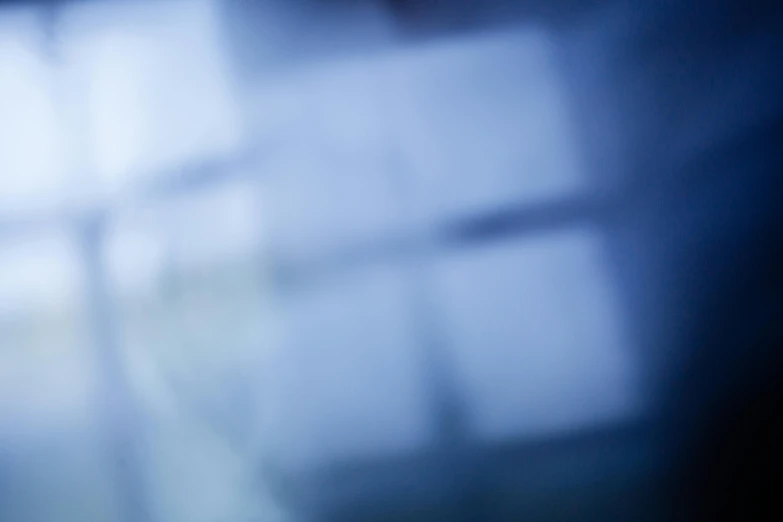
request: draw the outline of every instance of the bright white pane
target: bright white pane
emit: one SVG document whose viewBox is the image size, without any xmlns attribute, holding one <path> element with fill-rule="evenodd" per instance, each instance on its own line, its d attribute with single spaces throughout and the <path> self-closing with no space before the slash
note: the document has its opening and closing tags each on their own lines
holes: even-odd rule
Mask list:
<svg viewBox="0 0 783 522">
<path fill-rule="evenodd" d="M 62 175 L 64 171 L 56 112 L 53 69 L 47 58 L 38 12 L 30 10 L 0 10 L 0 215 L 7 215 L 15 211 L 41 207 L 55 200 L 62 185 Z"/>
<path fill-rule="evenodd" d="M 109 4 L 88 3 L 75 5 L 68 11 L 63 23 L 64 29 L 65 53 L 82 95 L 91 141 L 92 168 L 111 188 L 121 187 L 131 179 L 164 169 L 229 153 L 238 146 L 241 134 L 238 116 L 227 75 L 227 70 L 218 41 L 213 2 L 205 0 L 191 2 L 181 1 L 113 2 Z"/>
</svg>

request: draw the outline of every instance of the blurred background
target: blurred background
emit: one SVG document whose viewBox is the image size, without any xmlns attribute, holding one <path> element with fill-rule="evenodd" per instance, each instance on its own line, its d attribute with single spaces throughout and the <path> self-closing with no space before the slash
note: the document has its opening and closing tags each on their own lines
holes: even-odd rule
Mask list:
<svg viewBox="0 0 783 522">
<path fill-rule="evenodd" d="M 781 190 L 781 8 L 773 2 L 573 0 L 7 0 L 0 3 L 0 521 L 231 522 L 345 520 L 753 520 L 752 510 L 773 506 L 775 487 L 758 477 L 777 472 L 783 248 Z"/>
</svg>

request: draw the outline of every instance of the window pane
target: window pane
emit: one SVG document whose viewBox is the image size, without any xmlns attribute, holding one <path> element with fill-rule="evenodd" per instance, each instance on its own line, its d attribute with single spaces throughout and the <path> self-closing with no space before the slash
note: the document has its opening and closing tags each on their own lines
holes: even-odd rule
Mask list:
<svg viewBox="0 0 783 522">
<path fill-rule="evenodd" d="M 0 246 L 0 474 L 10 473 L 11 493 L 3 489 L 3 520 L 39 522 L 53 520 L 74 519 L 97 522 L 114 517 L 113 485 L 107 458 L 108 447 L 101 419 L 97 414 L 95 356 L 82 290 L 83 279 L 78 253 L 64 236 L 29 237 L 13 243 L 4 242 Z"/>
<path fill-rule="evenodd" d="M 62 22 L 64 51 L 76 90 L 81 94 L 90 140 L 90 161 L 95 172 L 112 190 L 121 187 L 133 178 L 210 158 L 236 149 L 240 139 L 239 121 L 216 34 L 216 23 L 211 0 L 196 1 L 84 3 L 76 4 L 67 10 Z"/>
<path fill-rule="evenodd" d="M 359 460 L 405 455 L 425 448 L 431 434 L 428 406 L 424 398 L 424 382 L 420 364 L 421 355 L 411 315 L 407 274 L 404 268 L 384 263 L 355 270 L 348 276 L 323 282 L 291 297 L 283 310 L 284 330 L 279 349 L 270 363 L 270 376 L 264 392 L 268 424 L 265 443 L 276 463 L 291 473 L 312 473 L 322 466 L 349 463 Z"/>
<path fill-rule="evenodd" d="M 1 9 L 0 14 L 0 216 L 7 216 L 16 211 L 41 207 L 53 203 L 62 187 L 63 159 L 56 113 L 53 70 L 48 60 L 40 18 L 40 12 L 28 9 Z"/>
<path fill-rule="evenodd" d="M 249 452 L 256 434 L 261 361 L 271 342 L 271 320 L 268 283 L 265 277 L 263 239 L 256 198 L 252 184 L 237 183 L 195 192 L 121 214 L 107 232 L 106 257 L 118 322 L 122 355 L 132 388 L 151 430 L 145 440 L 148 453 L 149 485 L 162 520 L 213 520 L 225 518 L 249 519 L 263 492 L 255 473 L 255 462 Z"/>
<path fill-rule="evenodd" d="M 639 404 L 638 385 L 632 351 L 623 332 L 624 325 L 605 274 L 597 238 L 586 228 L 547 237 L 521 238 L 505 243 L 464 251 L 438 261 L 434 271 L 445 331 L 465 389 L 465 395 L 480 433 L 489 438 L 538 435 L 614 421 L 634 413 Z"/>
<path fill-rule="evenodd" d="M 395 130 L 402 141 L 412 174 L 411 183 L 417 209 L 426 217 L 436 220 L 494 208 L 498 206 L 544 202 L 570 195 L 584 187 L 571 121 L 559 79 L 555 73 L 551 44 L 543 31 L 524 29 L 451 39 L 406 51 L 395 60 L 399 101 L 392 100 Z"/>
</svg>

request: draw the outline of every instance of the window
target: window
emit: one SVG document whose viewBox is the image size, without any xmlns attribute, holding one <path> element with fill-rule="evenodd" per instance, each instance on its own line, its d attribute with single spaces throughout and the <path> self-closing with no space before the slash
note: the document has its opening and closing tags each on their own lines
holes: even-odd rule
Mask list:
<svg viewBox="0 0 783 522">
<path fill-rule="evenodd" d="M 2 201 L 0 235 L 0 322 L 6 366 L 22 370 L 2 382 L 2 408 L 23 410 L 38 422 L 57 412 L 86 426 L 64 454 L 95 471 L 80 482 L 60 474 L 50 487 L 62 499 L 100 483 L 106 488 L 86 515 L 73 507 L 79 520 L 103 520 L 121 501 L 170 519 L 213 521 L 271 509 L 256 475 L 257 443 L 276 456 L 278 465 L 305 474 L 333 463 L 426 450 L 442 434 L 430 380 L 441 382 L 427 364 L 437 358 L 450 376 L 447 392 L 465 403 L 465 429 L 484 442 L 581 427 L 627 415 L 636 405 L 632 364 L 600 253 L 600 235 L 585 205 L 552 217 L 545 211 L 588 198 L 544 35 L 525 29 L 457 38 L 407 48 L 384 46 L 377 56 L 310 64 L 235 90 L 218 44 L 213 2 L 137 2 L 68 4 L 57 22 L 56 53 L 45 52 L 38 11 L 6 12 L 0 59 L 0 109 L 11 116 L 0 121 L 0 197 Z M 97 398 L 90 378 L 112 368 L 95 367 L 98 348 L 118 357 L 126 383 L 111 389 L 117 406 L 136 405 L 142 414 L 126 426 L 142 451 L 123 453 L 123 430 L 99 425 L 88 405 Z M 116 438 L 123 464 L 110 468 L 95 441 Z M 511 215 L 489 235 L 481 226 L 503 211 Z M 29 506 L 18 508 L 24 520 L 52 519 Z M 43 482 L 38 468 L 28 462 L 33 478 L 27 495 Z M 104 477 L 131 468 L 125 484 Z M 237 101 L 236 92 L 257 92 Z M 63 348 L 56 358 L 42 354 Z"/>
</svg>

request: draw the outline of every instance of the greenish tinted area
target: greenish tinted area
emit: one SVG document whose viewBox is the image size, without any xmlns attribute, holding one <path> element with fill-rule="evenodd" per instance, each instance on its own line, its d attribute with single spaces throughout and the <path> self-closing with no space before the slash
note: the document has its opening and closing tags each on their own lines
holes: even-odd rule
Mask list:
<svg viewBox="0 0 783 522">
<path fill-rule="evenodd" d="M 0 325 L 1 416 L 0 444 L 0 520 L 11 522 L 94 521 L 126 520 L 119 511 L 125 494 L 118 482 L 117 467 L 124 465 L 115 458 L 104 403 L 104 386 L 113 386 L 101 380 L 100 349 L 117 350 L 128 382 L 128 393 L 138 414 L 132 427 L 139 457 L 134 464 L 142 472 L 149 520 L 188 521 L 249 520 L 267 508 L 259 503 L 259 486 L 249 448 L 253 438 L 259 351 L 264 349 L 265 333 L 270 322 L 269 290 L 253 260 L 189 273 L 168 273 L 152 286 L 152 292 L 111 296 L 114 346 L 94 346 L 87 303 L 76 303 L 52 309 L 42 308 L 4 318 Z"/>
</svg>

